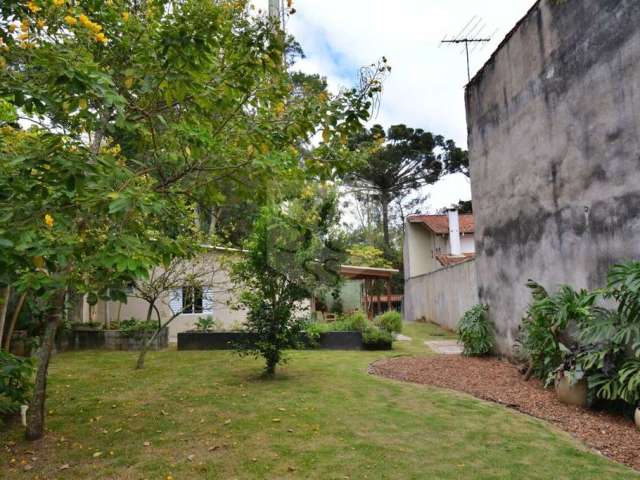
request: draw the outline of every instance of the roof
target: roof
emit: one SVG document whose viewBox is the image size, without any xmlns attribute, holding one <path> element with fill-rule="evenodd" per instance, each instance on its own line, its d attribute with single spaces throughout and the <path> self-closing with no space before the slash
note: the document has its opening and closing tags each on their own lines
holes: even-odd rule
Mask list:
<svg viewBox="0 0 640 480">
<path fill-rule="evenodd" d="M 386 278 L 390 278 L 395 274 L 399 273 L 399 270 L 395 269 L 382 268 L 358 266 L 342 265 L 340 269 L 340 274 L 346 278 L 357 279 Z"/>
<path fill-rule="evenodd" d="M 448 235 L 449 231 L 449 221 L 447 215 L 411 215 L 406 219 L 411 223 L 421 223 L 436 234 Z M 474 216 L 471 214 L 459 214 L 459 229 L 461 234 L 473 234 L 475 230 L 475 225 Z"/>
<path fill-rule="evenodd" d="M 458 256 L 450 255 L 436 255 L 436 258 L 443 267 L 447 267 L 455 265 L 469 261 L 475 259 L 475 253 L 464 253 Z"/>
</svg>

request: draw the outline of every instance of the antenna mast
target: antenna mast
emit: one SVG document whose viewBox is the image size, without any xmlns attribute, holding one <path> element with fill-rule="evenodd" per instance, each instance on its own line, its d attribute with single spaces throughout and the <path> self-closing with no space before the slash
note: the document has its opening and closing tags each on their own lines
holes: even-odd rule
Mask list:
<svg viewBox="0 0 640 480">
<path fill-rule="evenodd" d="M 486 26 L 481 18 L 476 15 L 471 19 L 458 35 L 450 39 L 444 38 L 441 42 L 441 44 L 451 44 L 455 45 L 464 44 L 464 48 L 461 53 L 466 53 L 467 72 L 468 76 L 468 83 L 471 80 L 470 71 L 469 43 L 474 45 L 473 51 L 478 45 L 487 43 L 491 41 L 492 37 L 496 32 L 489 37 L 480 37 L 480 35 Z"/>
</svg>

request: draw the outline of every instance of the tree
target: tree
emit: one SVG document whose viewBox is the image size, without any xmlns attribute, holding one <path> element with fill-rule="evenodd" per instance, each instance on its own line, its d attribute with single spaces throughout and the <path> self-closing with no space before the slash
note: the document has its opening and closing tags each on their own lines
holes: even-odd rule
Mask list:
<svg viewBox="0 0 640 480">
<path fill-rule="evenodd" d="M 444 152 L 444 170 L 449 174 L 461 173 L 467 177 L 470 177 L 468 151 L 462 149 L 456 146 L 454 140 L 448 140 L 443 144 Z"/>
<path fill-rule="evenodd" d="M 317 195 L 311 194 L 308 186 L 304 196 L 277 206 L 267 206 L 262 209 L 255 225 L 254 232 L 245 244 L 246 254 L 234 269 L 234 279 L 242 289 L 240 302 L 248 311 L 246 330 L 252 337 L 249 342 L 240 349 L 240 353 L 263 357 L 265 361 L 265 375 L 270 377 L 275 374 L 276 366 L 283 361 L 282 350 L 296 346 L 301 328 L 300 320 L 295 314 L 301 307 L 300 302 L 310 298 L 313 292 L 322 286 L 328 287 L 338 285 L 340 262 L 343 256 L 337 244 L 335 227 L 339 216 L 335 192 L 321 192 Z"/>
<path fill-rule="evenodd" d="M 441 158 L 435 150 L 444 144 L 443 138 L 422 130 L 410 128 L 404 125 L 393 125 L 386 133 L 380 125 L 375 125 L 370 129 L 365 131 L 354 139 L 352 146 L 368 148 L 370 152 L 364 164 L 352 174 L 347 177 L 347 182 L 354 190 L 373 197 L 380 207 L 384 244 L 390 249 L 389 206 L 393 201 L 428 184 L 436 182 L 440 177 L 443 167 Z"/>
<path fill-rule="evenodd" d="M 262 198 L 278 194 L 278 188 L 266 189 L 271 178 L 301 178 L 309 173 L 318 177 L 337 170 L 330 154 L 346 133 L 360 124 L 381 86 L 376 80 L 380 65 L 364 88 L 347 90 L 333 96 L 325 93 L 293 97 L 291 78 L 282 65 L 286 39 L 267 18 L 250 14 L 244 1 L 80 0 L 75 2 L 7 0 L 0 3 L 0 263 L 7 276 L 0 279 L 2 285 L 30 291 L 47 303 L 33 398 L 28 413 L 27 439 L 39 439 L 43 434 L 47 371 L 55 335 L 71 293 L 124 301 L 126 285 L 175 258 L 191 259 L 202 236 L 196 221 L 197 205 L 211 205 L 232 177 L 246 185 L 245 192 L 259 192 Z M 323 143 L 302 163 L 296 145 L 313 137 L 320 128 L 324 134 Z"/>
<path fill-rule="evenodd" d="M 137 279 L 134 283 L 132 297 L 140 298 L 148 303 L 146 322 L 150 322 L 155 311 L 157 319 L 157 327 L 153 333 L 142 346 L 136 364 L 136 369 L 144 368 L 145 357 L 148 350 L 162 330 L 168 327 L 181 314 L 193 307 L 194 298 L 185 298 L 182 303 L 182 307 L 174 310 L 170 306 L 172 297 L 176 290 L 185 288 L 202 289 L 206 287 L 214 302 L 218 294 L 227 291 L 226 282 L 221 281 L 219 274 L 219 265 L 207 254 L 206 249 L 202 248 L 199 255 L 188 261 L 177 258 L 172 259 L 167 265 L 154 268 L 148 277 Z M 162 321 L 159 306 L 171 312 L 169 318 Z"/>
</svg>

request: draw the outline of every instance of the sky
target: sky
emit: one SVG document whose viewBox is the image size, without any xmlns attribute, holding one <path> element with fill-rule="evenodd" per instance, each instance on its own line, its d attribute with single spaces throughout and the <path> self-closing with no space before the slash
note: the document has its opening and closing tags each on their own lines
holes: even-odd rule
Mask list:
<svg viewBox="0 0 640 480">
<path fill-rule="evenodd" d="M 332 89 L 354 85 L 359 67 L 372 63 L 385 56 L 393 69 L 385 83 L 380 109 L 373 121 L 386 127 L 399 123 L 440 134 L 466 148 L 466 127 L 464 97 L 464 86 L 467 82 L 466 59 L 461 46 L 446 46 L 440 44 L 441 39 L 454 37 L 471 21 L 484 29 L 478 33 L 480 37 L 492 37 L 492 41 L 470 53 L 471 76 L 482 66 L 504 37 L 533 4 L 535 0 L 294 0 L 293 5 L 298 12 L 287 19 L 287 29 L 300 43 L 307 56 L 294 67 L 308 73 L 316 73 L 326 76 Z M 446 176 L 435 185 L 426 189 L 431 196 L 424 210 L 433 211 L 471 197 L 469 181 L 461 174 Z M 266 9 L 269 0 L 254 0 L 256 7 Z"/>
</svg>

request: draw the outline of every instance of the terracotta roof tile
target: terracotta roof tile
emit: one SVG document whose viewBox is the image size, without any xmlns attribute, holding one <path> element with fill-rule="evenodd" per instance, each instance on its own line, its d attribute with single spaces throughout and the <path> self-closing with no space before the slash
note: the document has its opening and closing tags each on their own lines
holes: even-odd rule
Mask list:
<svg viewBox="0 0 640 480">
<path fill-rule="evenodd" d="M 447 215 L 412 215 L 408 217 L 408 221 L 412 223 L 421 223 L 437 234 L 449 234 L 449 224 Z M 460 234 L 472 234 L 475 230 L 475 225 L 474 216 L 471 214 L 459 214 Z"/>
</svg>

